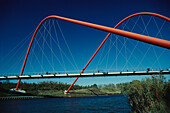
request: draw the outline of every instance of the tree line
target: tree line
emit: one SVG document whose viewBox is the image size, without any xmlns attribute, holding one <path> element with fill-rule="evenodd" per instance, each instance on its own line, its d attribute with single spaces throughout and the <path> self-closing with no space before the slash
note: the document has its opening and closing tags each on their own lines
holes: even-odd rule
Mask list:
<svg viewBox="0 0 170 113">
<path fill-rule="evenodd" d="M 70 84 L 61 83 L 55 82 L 50 81 L 50 82 L 33 83 L 31 83 L 21 82 L 19 88 L 26 91 L 35 90 L 63 90 L 63 91 L 69 88 Z M 16 87 L 16 83 L 2 82 L 4 83 L 0 82 L 0 88 L 5 90 L 9 90 Z M 72 87 L 72 90 L 87 88 L 97 88 L 97 85 L 95 84 L 91 85 L 85 86 L 75 85 Z"/>
</svg>

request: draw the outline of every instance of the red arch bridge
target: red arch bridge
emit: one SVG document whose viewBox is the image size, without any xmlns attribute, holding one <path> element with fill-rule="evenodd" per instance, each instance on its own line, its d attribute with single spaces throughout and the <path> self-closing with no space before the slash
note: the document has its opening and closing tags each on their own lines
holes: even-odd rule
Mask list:
<svg viewBox="0 0 170 113">
<path fill-rule="evenodd" d="M 87 77 L 106 76 L 117 76 L 136 75 L 146 75 L 165 74 L 170 74 L 170 70 L 169 69 L 165 70 L 159 70 L 155 71 L 151 70 L 143 71 L 134 71 L 110 72 L 106 72 L 88 73 L 84 73 L 84 71 L 90 63 L 101 48 L 111 34 L 111 33 L 115 34 L 129 38 L 136 40 L 154 45 L 159 46 L 166 49 L 170 49 L 170 41 L 153 37 L 135 33 L 123 30 L 117 29 L 118 26 L 125 21 L 132 17 L 140 15 L 150 15 L 158 17 L 170 22 L 170 18 L 164 16 L 159 14 L 148 12 L 142 12 L 140 13 L 132 14 L 121 21 L 113 28 L 95 24 L 77 20 L 54 15 L 50 16 L 47 17 L 42 20 L 36 29 L 33 35 L 27 51 L 20 75 L 21 76 L 4 76 L 0 77 L 0 80 L 15 79 L 19 79 L 18 83 L 16 87 L 16 90 L 18 90 L 19 84 L 21 79 L 26 79 L 45 78 L 54 78 L 73 77 L 77 77 L 70 87 L 69 88 L 66 93 L 68 93 L 71 88 L 78 79 L 80 77 Z M 76 74 L 46 74 L 30 75 L 26 75 L 22 76 L 24 71 L 24 70 L 27 60 L 32 44 L 36 35 L 42 24 L 43 23 L 50 18 L 54 18 L 66 21 L 77 24 L 89 27 L 100 30 L 105 31 L 110 33 L 105 37 L 105 38 L 101 44 L 95 52 L 91 58 L 80 73 Z"/>
</svg>

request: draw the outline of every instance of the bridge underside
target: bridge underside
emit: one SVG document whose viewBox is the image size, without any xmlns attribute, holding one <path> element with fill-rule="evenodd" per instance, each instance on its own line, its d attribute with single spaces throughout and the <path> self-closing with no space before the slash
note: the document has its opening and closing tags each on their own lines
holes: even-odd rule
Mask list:
<svg viewBox="0 0 170 113">
<path fill-rule="evenodd" d="M 91 73 L 87 73 L 71 74 L 55 74 L 39 75 L 29 75 L 17 76 L 19 75 L 15 76 L 2 76 L 1 75 L 0 80 L 5 80 L 20 79 L 30 79 L 45 78 L 64 78 L 68 77 L 66 78 L 71 77 L 95 77 L 110 76 L 126 76 L 130 75 L 128 76 L 139 75 L 151 75 L 166 74 L 170 74 L 170 70 L 166 71 L 137 71 L 121 72 L 107 72 Z"/>
</svg>

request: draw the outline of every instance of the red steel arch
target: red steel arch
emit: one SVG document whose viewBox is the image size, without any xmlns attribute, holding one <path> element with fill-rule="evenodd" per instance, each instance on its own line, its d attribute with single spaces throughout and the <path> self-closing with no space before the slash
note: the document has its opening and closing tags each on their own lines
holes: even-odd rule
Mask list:
<svg viewBox="0 0 170 113">
<path fill-rule="evenodd" d="M 170 18 L 166 17 L 162 15 L 150 12 L 139 12 L 141 13 L 136 13 L 129 16 L 120 21 L 114 28 L 116 29 L 117 27 L 125 21 L 129 19 L 130 18 L 135 17 L 133 16 L 144 15 L 150 15 L 154 16 L 159 17 L 166 20 L 170 22 Z M 111 34 L 112 33 L 108 33 L 108 34 L 100 45 L 91 58 L 85 66 L 81 72 L 82 74 L 84 71 L 93 59 L 103 45 Z M 78 79 L 80 77 L 77 77 L 71 85 L 66 92 L 67 94 L 69 91 Z"/>
<path fill-rule="evenodd" d="M 86 65 L 81 72 L 82 74 L 83 72 L 89 64 L 100 49 L 104 43 L 110 35 L 112 33 L 113 33 L 127 37 L 138 40 L 145 42 L 150 43 L 154 45 L 155 45 L 170 49 L 170 41 L 160 39 L 143 35 L 138 34 L 121 30 L 116 29 L 117 25 L 118 26 L 124 21 L 134 16 L 139 15 L 150 15 L 157 16 L 166 20 L 170 22 L 170 18 L 154 13 L 144 12 L 142 13 L 138 13 L 131 15 L 120 22 L 113 28 L 108 27 L 94 24 L 77 20 L 72 19 L 59 16 L 54 16 L 56 15 L 49 16 L 43 19 L 37 27 L 33 35 L 27 51 L 23 65 L 21 71 L 20 76 L 22 76 L 26 63 L 33 41 L 38 30 L 42 24 L 44 22 L 48 19 L 53 18 L 59 19 L 74 23 L 90 27 L 101 30 L 108 32 L 110 32 L 106 37 L 102 43 L 96 51 L 92 57 Z M 66 93 L 68 93 L 71 88 L 78 79 L 77 77 L 76 79 L 73 83 L 69 88 Z M 19 78 L 16 88 L 17 91 L 21 80 Z"/>
</svg>

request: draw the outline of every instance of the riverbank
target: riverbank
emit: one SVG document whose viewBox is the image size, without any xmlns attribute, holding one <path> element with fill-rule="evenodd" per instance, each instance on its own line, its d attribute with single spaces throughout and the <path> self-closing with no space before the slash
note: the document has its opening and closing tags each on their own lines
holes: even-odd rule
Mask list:
<svg viewBox="0 0 170 113">
<path fill-rule="evenodd" d="M 121 94 L 121 91 L 120 90 L 114 91 L 109 90 L 105 90 L 97 88 L 85 88 L 87 89 L 82 89 L 70 90 L 70 91 L 67 95 L 66 93 L 65 95 L 63 90 L 56 91 L 58 90 L 50 90 L 46 91 L 42 90 L 38 90 L 38 94 L 41 95 L 47 95 L 57 97 L 80 97 L 95 96 L 104 96 L 117 94 Z"/>
<path fill-rule="evenodd" d="M 63 98 L 80 97 L 86 97 L 99 96 L 103 96 L 114 95 L 121 94 L 121 91 L 114 91 L 104 90 L 96 88 L 86 88 L 88 89 L 84 89 L 70 90 L 70 91 L 67 95 L 66 93 L 65 95 L 63 90 L 37 90 L 37 96 L 36 94 L 26 93 L 10 93 L 6 91 L 7 92 L 2 92 L 5 93 L 3 97 L 1 95 L 0 100 L 9 100 L 13 99 L 11 100 L 22 99 L 33 99 L 50 98 Z"/>
<path fill-rule="evenodd" d="M 98 97 L 95 95 L 87 95 L 89 96 L 85 95 L 73 96 L 69 95 L 65 96 L 51 96 L 45 95 L 47 96 L 14 96 L 4 97 L 0 97 L 0 101 L 7 100 L 19 100 L 32 99 L 38 99 L 51 98 L 69 98 L 82 97 Z M 113 94 L 111 95 L 97 95 L 100 96 L 107 96 L 120 95 L 124 95 L 122 94 Z"/>
<path fill-rule="evenodd" d="M 13 100 L 26 99 L 41 99 L 45 97 L 43 96 L 12 96 L 8 97 L 0 97 L 0 100 Z"/>
<path fill-rule="evenodd" d="M 21 93 L 17 93 L 14 91 L 10 89 L 15 89 L 13 88 L 17 85 L 14 83 L 1 83 L 0 86 L 0 97 L 9 97 L 6 99 L 9 99 L 19 97 L 19 99 L 23 96 L 25 96 L 27 98 L 33 98 L 30 96 L 39 96 L 37 97 L 32 97 L 35 98 L 39 98 L 40 95 L 42 99 L 43 98 L 56 98 L 73 97 L 80 97 L 97 96 L 104 96 L 117 94 L 121 94 L 121 92 L 120 88 L 116 87 L 114 84 L 110 84 L 101 86 L 96 86 L 98 85 L 94 84 L 90 86 L 84 86 L 74 85 L 72 89 L 73 90 L 70 90 L 68 94 L 66 94 L 64 93 L 67 88 L 71 85 L 67 84 L 59 83 L 47 82 L 43 82 L 38 84 L 32 83 L 33 84 L 27 83 L 21 83 L 20 86 L 22 92 L 23 90 L 23 93 L 22 94 L 19 89 L 19 92 Z M 1 99 L 5 99 L 7 98 L 3 98 Z M 27 93 L 24 93 L 25 92 Z M 10 97 L 12 98 L 9 98 Z"/>
</svg>

